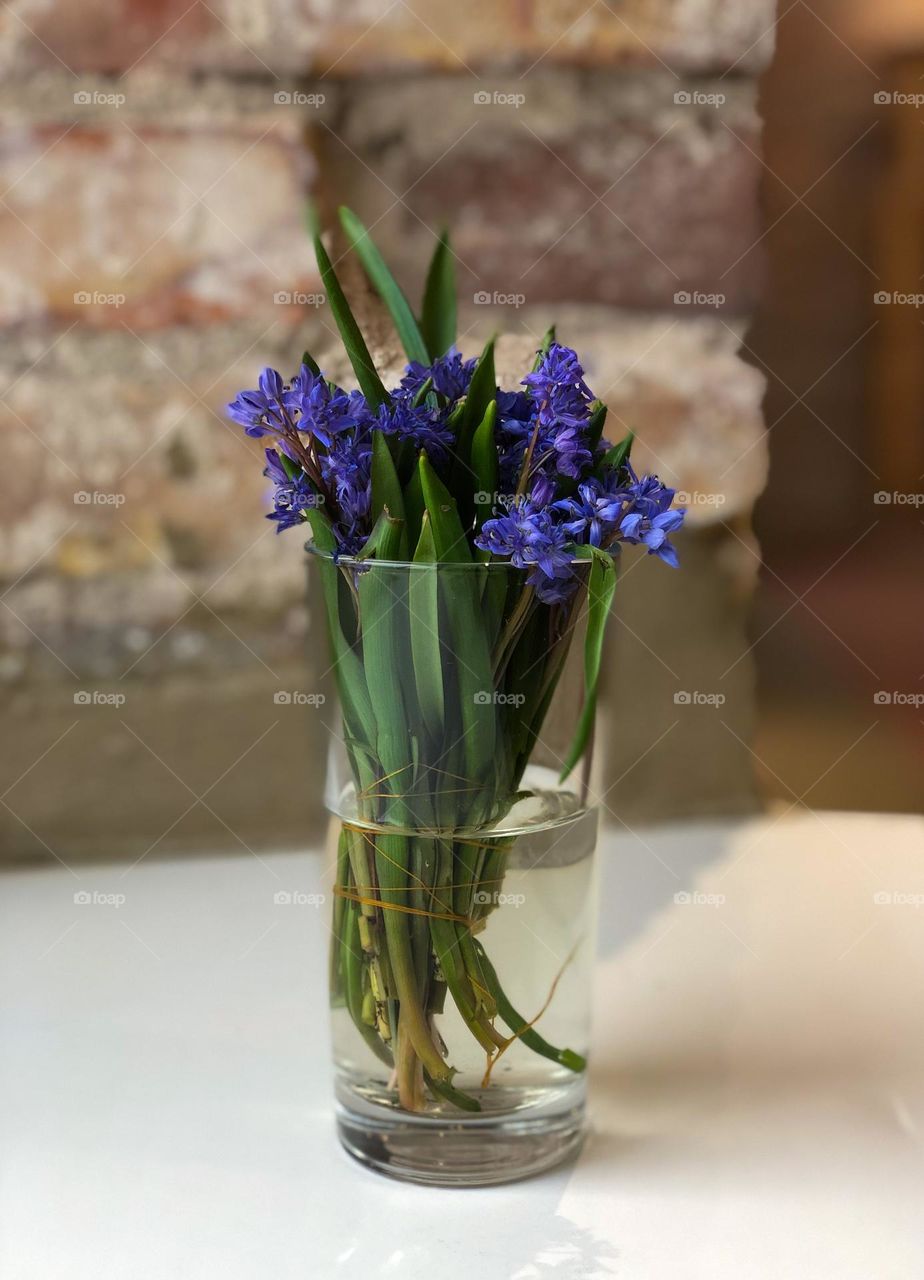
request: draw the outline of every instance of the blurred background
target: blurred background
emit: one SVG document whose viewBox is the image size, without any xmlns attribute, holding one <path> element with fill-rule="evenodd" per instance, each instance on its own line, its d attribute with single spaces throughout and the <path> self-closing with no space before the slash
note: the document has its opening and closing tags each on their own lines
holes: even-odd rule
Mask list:
<svg viewBox="0 0 924 1280">
<path fill-rule="evenodd" d="M 347 3 L 21 0 L 0 15 L 4 119 L 0 139 L 0 413 L 5 459 L 0 517 L 0 665 L 6 728 L 0 748 L 0 855 L 8 862 L 152 857 L 189 850 L 263 850 L 317 839 L 325 709 L 297 701 L 322 683 L 327 664 L 297 535 L 276 538 L 266 520 L 260 448 L 223 417 L 223 405 L 268 363 L 290 374 L 306 346 L 335 370 L 338 344 L 303 224 L 308 196 L 328 228 L 341 201 L 359 212 L 413 299 L 440 224 L 453 227 L 461 300 L 460 346 L 473 353 L 496 326 L 506 331 L 507 384 L 550 322 L 583 355 L 590 385 L 610 406 L 609 435 L 637 431 L 637 461 L 683 491 L 690 511 L 679 573 L 628 557 L 608 644 L 603 740 L 605 807 L 614 824 L 805 806 L 919 811 L 922 797 L 921 546 L 924 503 L 924 18 L 910 0 L 811 0 L 597 0 Z M 392 341 L 346 259 L 342 269 L 384 367 L 395 361 Z"/>
</svg>

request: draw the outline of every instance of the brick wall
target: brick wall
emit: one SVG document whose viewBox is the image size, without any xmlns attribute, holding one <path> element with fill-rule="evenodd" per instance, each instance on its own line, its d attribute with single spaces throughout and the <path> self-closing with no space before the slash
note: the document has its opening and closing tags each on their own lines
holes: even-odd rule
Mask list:
<svg viewBox="0 0 924 1280">
<path fill-rule="evenodd" d="M 451 223 L 460 264 L 462 346 L 473 351 L 495 325 L 521 335 L 521 351 L 557 317 L 561 336 L 584 351 L 591 385 L 640 436 L 638 459 L 695 496 L 682 588 L 658 566 L 627 575 L 613 638 L 609 697 L 621 705 L 610 776 L 615 781 L 663 733 L 657 766 L 643 758 L 614 790 L 624 816 L 745 806 L 753 800 L 745 751 L 751 701 L 743 617 L 757 562 L 747 520 L 765 478 L 760 376 L 736 354 L 760 291 L 759 132 L 755 78 L 771 56 L 774 7 L 765 0 L 664 0 L 603 3 L 344 3 L 70 3 L 27 0 L 1 18 L 4 125 L 0 132 L 1 424 L 7 470 L 0 519 L 0 673 L 11 697 L 0 842 L 14 856 L 140 855 L 190 843 L 251 847 L 309 830 L 316 809 L 317 725 L 272 695 L 316 680 L 321 646 L 303 604 L 303 562 L 294 541 L 275 538 L 260 518 L 259 450 L 222 418 L 222 404 L 266 362 L 291 370 L 305 345 L 335 361 L 336 344 L 302 222 L 309 193 L 326 221 L 340 200 L 358 209 L 413 294 L 436 226 Z M 714 686 L 727 690 L 726 730 L 710 708 L 677 709 L 676 690 Z M 664 770 L 696 752 L 711 768 Z"/>
</svg>

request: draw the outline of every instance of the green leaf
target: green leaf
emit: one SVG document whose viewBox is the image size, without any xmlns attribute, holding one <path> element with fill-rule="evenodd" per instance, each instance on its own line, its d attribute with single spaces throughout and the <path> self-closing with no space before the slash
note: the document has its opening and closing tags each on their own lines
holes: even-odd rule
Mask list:
<svg viewBox="0 0 924 1280">
<path fill-rule="evenodd" d="M 381 431 L 374 430 L 372 437 L 372 454 L 371 477 L 372 485 L 371 516 L 374 521 L 378 520 L 380 514 L 385 511 L 395 519 L 404 521 L 405 517 L 404 505 L 402 492 L 389 444 Z"/>
<path fill-rule="evenodd" d="M 432 360 L 444 355 L 454 343 L 456 338 L 456 289 L 454 261 L 447 230 L 441 235 L 429 267 L 424 294 L 420 329 Z"/>
<path fill-rule="evenodd" d="M 346 350 L 360 387 L 373 410 L 388 401 L 389 397 L 375 369 L 372 359 L 320 237 L 316 235 L 314 243 L 319 268 L 329 303 Z"/>
<path fill-rule="evenodd" d="M 556 333 L 556 329 L 553 324 L 547 331 L 543 338 L 539 349 L 536 356 L 532 370 L 534 372 L 538 369 L 547 354 L 550 347 L 555 340 Z"/>
<path fill-rule="evenodd" d="M 408 536 L 409 546 L 416 547 L 420 535 L 422 518 L 425 508 L 420 476 L 420 471 L 415 458 L 415 463 L 409 479 L 404 488 L 403 497 Z"/>
<path fill-rule="evenodd" d="M 470 428 L 472 434 L 482 420 L 489 404 L 495 400 L 497 391 L 494 358 L 495 339 L 492 337 L 486 345 L 476 365 L 465 400 L 465 408 L 463 419 L 465 427 Z"/>
<path fill-rule="evenodd" d="M 498 479 L 498 457 L 495 437 L 496 401 L 491 400 L 482 419 L 473 436 L 471 451 L 471 464 L 476 484 L 475 513 L 476 526 L 479 531 L 485 520 L 490 518 L 496 498 Z"/>
<path fill-rule="evenodd" d="M 586 447 L 593 453 L 602 437 L 607 415 L 607 406 L 597 400 L 592 406 L 586 434 Z"/>
<path fill-rule="evenodd" d="M 617 469 L 623 466 L 628 460 L 632 443 L 634 439 L 634 432 L 630 431 L 624 439 L 614 446 L 604 455 L 601 465 L 603 469 Z"/>
<path fill-rule="evenodd" d="M 369 536 L 356 556 L 357 560 L 376 560 L 392 562 L 407 562 L 407 547 L 406 526 L 404 520 L 393 517 L 383 508 Z"/>
<path fill-rule="evenodd" d="M 490 404 L 495 403 L 497 390 L 494 360 L 494 337 L 486 345 L 476 365 L 455 431 L 456 441 L 450 477 L 450 487 L 463 507 L 466 520 L 470 520 L 473 514 L 471 509 L 472 477 L 471 453 L 473 437 Z"/>
<path fill-rule="evenodd" d="M 411 647 L 418 701 L 426 730 L 440 747 L 444 737 L 445 711 L 440 632 L 437 556 L 429 517 L 425 512 L 414 558 L 414 567 L 409 574 L 408 601 L 410 620 Z"/>
<path fill-rule="evenodd" d="M 316 377 L 321 376 L 321 371 L 319 366 L 308 351 L 304 351 L 302 355 L 301 363 L 309 368 L 310 370 Z"/>
<path fill-rule="evenodd" d="M 456 502 L 438 477 L 425 453 L 421 452 L 418 465 L 424 504 L 429 517 L 437 559 L 441 561 L 471 562 L 472 558 L 471 551 L 458 511 Z"/>
<path fill-rule="evenodd" d="M 616 585 L 616 570 L 613 555 L 591 546 L 591 561 L 588 579 L 588 615 L 584 656 L 584 703 L 576 731 L 560 775 L 560 781 L 564 781 L 582 755 L 590 739 L 595 719 L 598 681 L 601 662 L 605 627 Z"/>
<path fill-rule="evenodd" d="M 341 207 L 339 211 L 340 221 L 352 247 L 357 253 L 370 280 L 388 310 L 409 360 L 429 364 L 428 350 L 410 305 L 360 219 L 349 208 Z"/>
<path fill-rule="evenodd" d="M 340 611 L 339 571 L 333 560 L 328 558 L 336 549 L 336 541 L 326 516 L 316 508 L 309 508 L 306 514 L 312 531 L 314 544 L 323 555 L 318 557 L 317 562 L 321 577 L 332 662 L 348 736 L 367 752 L 376 743 L 377 727 L 361 661 L 346 639 Z"/>
</svg>

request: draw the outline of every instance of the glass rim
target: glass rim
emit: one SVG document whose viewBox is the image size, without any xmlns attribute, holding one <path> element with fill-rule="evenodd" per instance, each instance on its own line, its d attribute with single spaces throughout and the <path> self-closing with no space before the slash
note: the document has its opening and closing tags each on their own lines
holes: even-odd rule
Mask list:
<svg viewBox="0 0 924 1280">
<path fill-rule="evenodd" d="M 372 558 L 362 559 L 355 555 L 337 555 L 318 547 L 311 538 L 304 543 L 304 550 L 310 556 L 327 563 L 364 569 L 374 566 L 387 569 L 413 570 L 425 570 L 429 569 L 473 571 L 513 571 L 519 573 L 529 573 L 534 566 L 530 565 L 520 567 L 512 564 L 510 560 L 495 559 L 491 561 L 435 561 L 421 562 Z M 592 561 L 587 557 L 574 556 L 567 562 L 572 566 L 588 566 Z M 613 560 L 621 556 L 621 544 L 615 543 L 604 550 Z"/>
</svg>

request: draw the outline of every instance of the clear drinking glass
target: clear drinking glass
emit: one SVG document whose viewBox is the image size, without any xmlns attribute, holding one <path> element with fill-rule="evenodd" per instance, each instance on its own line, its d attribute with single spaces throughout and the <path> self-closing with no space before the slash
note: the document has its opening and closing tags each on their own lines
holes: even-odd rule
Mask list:
<svg viewBox="0 0 924 1280">
<path fill-rule="evenodd" d="M 591 969 L 594 955 L 596 810 L 589 802 L 590 742 L 564 780 L 560 777 L 579 726 L 587 563 L 575 562 L 573 590 L 557 603 L 539 602 L 523 571 L 506 564 L 360 562 L 313 552 L 321 580 L 341 714 L 332 721 L 326 793 L 336 859 L 330 976 L 338 1129 L 343 1146 L 362 1163 L 405 1180 L 442 1185 L 479 1185 L 509 1181 L 557 1164 L 578 1149 L 583 1138 Z"/>
</svg>

